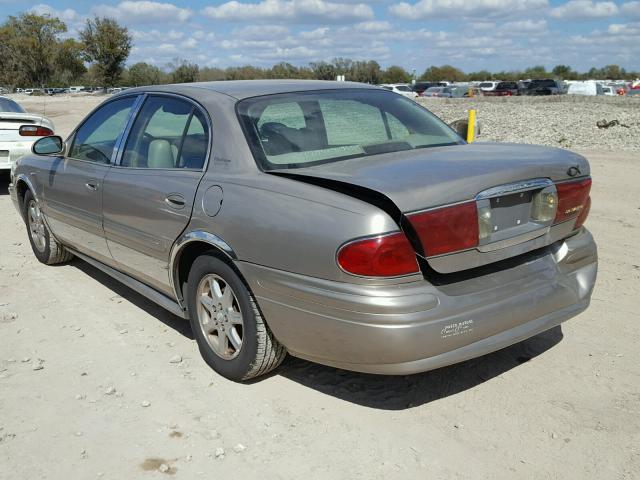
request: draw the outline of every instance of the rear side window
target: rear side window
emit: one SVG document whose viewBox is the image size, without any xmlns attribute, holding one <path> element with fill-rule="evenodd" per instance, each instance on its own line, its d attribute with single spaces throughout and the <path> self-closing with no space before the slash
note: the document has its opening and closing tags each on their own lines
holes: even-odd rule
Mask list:
<svg viewBox="0 0 640 480">
<path fill-rule="evenodd" d="M 23 113 L 25 113 L 25 111 L 20 105 L 13 101 L 7 98 L 0 97 L 0 112 Z"/>
<path fill-rule="evenodd" d="M 135 121 L 128 138 L 123 155 L 121 165 L 126 167 L 164 169 L 202 169 L 206 158 L 208 143 L 208 131 L 206 127 L 206 121 L 201 111 L 189 102 L 171 97 L 151 96 L 146 100 Z"/>
<path fill-rule="evenodd" d="M 69 153 L 69 157 L 99 163 L 109 164 L 111 159 L 116 142 L 124 128 L 136 97 L 128 97 L 110 102 L 100 108 L 87 119 L 76 132 L 73 143 Z"/>
</svg>

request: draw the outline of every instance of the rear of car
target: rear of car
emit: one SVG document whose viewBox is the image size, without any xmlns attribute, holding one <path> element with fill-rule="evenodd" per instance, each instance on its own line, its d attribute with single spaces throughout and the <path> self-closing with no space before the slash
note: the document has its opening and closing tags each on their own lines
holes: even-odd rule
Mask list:
<svg viewBox="0 0 640 480">
<path fill-rule="evenodd" d="M 493 90 L 489 90 L 484 92 L 484 96 L 513 96 L 518 95 L 518 86 L 516 82 L 499 82 Z"/>
<path fill-rule="evenodd" d="M 533 80 L 528 83 L 526 89 L 522 93 L 525 95 L 539 96 L 552 95 L 557 95 L 561 93 L 561 89 L 556 81 L 552 79 L 539 79 L 537 80 Z"/>
<path fill-rule="evenodd" d="M 486 81 L 478 84 L 478 88 L 484 93 L 485 92 L 493 91 L 497 86 L 500 82 L 496 81 Z"/>
<path fill-rule="evenodd" d="M 47 119 L 39 115 L 26 113 L 22 107 L 11 99 L 4 97 L 0 97 L 0 170 L 9 170 L 20 157 L 30 153 L 32 144 L 41 137 L 53 135 L 53 124 Z"/>
<path fill-rule="evenodd" d="M 328 191 L 316 215 L 309 205 L 305 214 L 314 218 L 314 228 L 322 231 L 323 249 L 306 234 L 305 268 L 317 267 L 319 274 L 257 262 L 238 263 L 276 337 L 294 355 L 322 363 L 364 372 L 391 374 L 408 374 L 447 365 L 499 349 L 542 332 L 581 312 L 588 306 L 597 271 L 597 251 L 592 236 L 583 226 L 589 211 L 591 181 L 588 161 L 578 155 L 558 149 L 521 145 L 467 144 L 442 122 L 420 106 L 384 92 L 358 89 L 335 92 L 306 92 L 250 98 L 238 103 L 238 112 L 254 158 L 265 173 L 292 181 L 279 186 L 281 194 L 300 183 Z M 354 214 L 336 209 L 332 215 L 318 213 L 348 196 L 375 209 L 369 213 Z M 286 233 L 291 242 L 286 251 L 296 257 L 296 231 Z M 307 121 L 319 118 L 323 121 L 310 128 Z"/>
</svg>

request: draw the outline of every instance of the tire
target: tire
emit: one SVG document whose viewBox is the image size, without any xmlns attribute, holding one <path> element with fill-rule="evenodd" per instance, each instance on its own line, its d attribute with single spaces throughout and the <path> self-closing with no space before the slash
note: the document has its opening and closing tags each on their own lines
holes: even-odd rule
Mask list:
<svg viewBox="0 0 640 480">
<path fill-rule="evenodd" d="M 231 380 L 242 381 L 263 375 L 279 366 L 287 355 L 286 350 L 277 340 L 266 324 L 250 291 L 243 281 L 233 268 L 215 256 L 209 255 L 201 255 L 195 260 L 189 273 L 187 284 L 187 303 L 191 326 L 202 357 L 211 368 L 221 375 Z"/>
<path fill-rule="evenodd" d="M 52 265 L 70 261 L 73 257 L 51 234 L 48 229 L 36 200 L 31 191 L 27 190 L 23 204 L 23 216 L 27 229 L 28 237 L 34 254 L 39 261 L 47 265 Z"/>
</svg>

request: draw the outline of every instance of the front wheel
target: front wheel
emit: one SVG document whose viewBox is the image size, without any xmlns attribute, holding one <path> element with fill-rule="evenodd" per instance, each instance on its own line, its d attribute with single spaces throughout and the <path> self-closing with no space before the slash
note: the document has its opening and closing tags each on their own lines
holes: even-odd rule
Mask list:
<svg viewBox="0 0 640 480">
<path fill-rule="evenodd" d="M 252 295 L 240 277 L 228 264 L 211 255 L 202 255 L 195 260 L 189 273 L 187 285 L 188 308 L 192 329 L 202 355 L 207 364 L 222 376 L 235 381 L 247 380 L 266 373 L 277 367 L 285 358 L 286 350 L 275 338 L 264 321 Z"/>
<path fill-rule="evenodd" d="M 73 255 L 66 250 L 51 234 L 46 225 L 38 203 L 30 190 L 28 190 L 25 195 L 23 207 L 23 214 L 27 228 L 30 243 L 34 254 L 39 261 L 44 264 L 51 265 L 66 262 L 72 259 Z"/>
</svg>

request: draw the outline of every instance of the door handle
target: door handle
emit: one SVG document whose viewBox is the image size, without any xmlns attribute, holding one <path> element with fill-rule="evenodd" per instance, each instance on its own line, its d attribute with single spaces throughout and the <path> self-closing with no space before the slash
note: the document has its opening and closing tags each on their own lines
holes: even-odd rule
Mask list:
<svg viewBox="0 0 640 480">
<path fill-rule="evenodd" d="M 171 194 L 166 196 L 165 199 L 165 203 L 167 203 L 170 207 L 179 209 L 184 207 L 185 205 L 185 201 L 183 196 L 179 194 Z"/>
<path fill-rule="evenodd" d="M 88 182 L 84 184 L 88 189 L 92 191 L 96 191 L 98 189 L 98 185 L 97 182 L 91 181 Z"/>
</svg>

